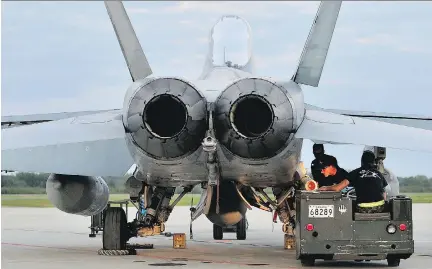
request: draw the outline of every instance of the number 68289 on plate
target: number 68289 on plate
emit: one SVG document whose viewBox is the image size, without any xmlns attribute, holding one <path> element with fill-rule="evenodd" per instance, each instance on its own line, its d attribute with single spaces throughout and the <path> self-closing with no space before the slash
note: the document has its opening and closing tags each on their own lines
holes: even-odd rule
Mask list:
<svg viewBox="0 0 432 269">
<path fill-rule="evenodd" d="M 309 218 L 334 218 L 334 205 L 309 205 L 309 209 L 308 207 L 309 213 L 308 212 Z"/>
</svg>

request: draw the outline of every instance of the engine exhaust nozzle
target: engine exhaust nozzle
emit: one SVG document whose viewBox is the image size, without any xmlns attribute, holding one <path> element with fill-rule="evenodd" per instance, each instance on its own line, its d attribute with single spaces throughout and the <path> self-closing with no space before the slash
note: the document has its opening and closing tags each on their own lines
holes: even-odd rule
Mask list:
<svg viewBox="0 0 432 269">
<path fill-rule="evenodd" d="M 293 102 L 285 88 L 263 78 L 245 78 L 237 81 L 227 87 L 216 100 L 214 107 L 214 117 L 215 135 L 220 144 L 233 154 L 240 157 L 248 159 L 265 159 L 270 158 L 276 155 L 284 149 L 293 137 L 294 130 L 295 114 Z"/>
<path fill-rule="evenodd" d="M 125 127 L 131 135 L 133 140 L 138 147 L 153 158 L 160 159 L 173 159 L 187 156 L 191 154 L 199 148 L 205 136 L 208 125 L 207 100 L 188 81 L 177 78 L 164 77 L 162 78 L 154 78 L 135 83 L 130 89 L 130 91 L 125 100 L 123 120 Z"/>
</svg>

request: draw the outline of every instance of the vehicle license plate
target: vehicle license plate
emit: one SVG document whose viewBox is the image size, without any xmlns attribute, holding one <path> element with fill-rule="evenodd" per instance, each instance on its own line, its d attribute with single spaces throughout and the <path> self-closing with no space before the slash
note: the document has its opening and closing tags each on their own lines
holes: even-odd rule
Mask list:
<svg viewBox="0 0 432 269">
<path fill-rule="evenodd" d="M 334 205 L 309 205 L 309 218 L 334 218 Z"/>
</svg>

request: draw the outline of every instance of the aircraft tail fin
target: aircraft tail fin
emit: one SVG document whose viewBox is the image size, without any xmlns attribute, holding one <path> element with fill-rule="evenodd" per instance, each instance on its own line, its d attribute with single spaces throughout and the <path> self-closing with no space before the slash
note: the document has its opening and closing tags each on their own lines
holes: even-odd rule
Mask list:
<svg viewBox="0 0 432 269">
<path fill-rule="evenodd" d="M 121 1 L 105 1 L 105 5 L 123 54 L 133 81 L 145 78 L 153 73 L 144 53 L 125 9 Z"/>
<path fill-rule="evenodd" d="M 321 1 L 314 21 L 307 39 L 295 74 L 293 75 L 292 80 L 297 83 L 316 87 L 318 86 L 332 38 L 334 30 L 341 6 L 342 1 Z"/>
</svg>

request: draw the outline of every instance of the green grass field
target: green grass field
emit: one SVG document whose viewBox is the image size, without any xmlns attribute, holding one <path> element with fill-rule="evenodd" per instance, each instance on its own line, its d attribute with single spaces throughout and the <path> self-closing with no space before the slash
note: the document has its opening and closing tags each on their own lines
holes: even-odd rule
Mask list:
<svg viewBox="0 0 432 269">
<path fill-rule="evenodd" d="M 413 203 L 432 203 L 432 193 L 408 193 L 404 194 L 408 196 L 413 200 Z"/>
<path fill-rule="evenodd" d="M 54 207 L 48 199 L 47 195 L 43 194 L 1 194 L 1 207 L 36 207 L 40 208 L 47 207 Z M 198 203 L 200 196 L 199 194 L 186 194 L 180 201 L 177 205 L 182 206 L 189 206 L 191 203 L 191 199 L 193 195 L 193 204 L 195 205 Z M 114 201 L 119 200 L 128 199 L 129 196 L 126 194 L 110 194 L 110 201 Z M 171 201 L 171 203 L 179 196 L 175 194 Z M 130 204 L 129 206 L 134 207 Z"/>
<path fill-rule="evenodd" d="M 53 207 L 46 195 L 32 194 L 11 195 L 1 194 L 1 207 L 38 207 L 40 208 L 45 207 Z M 407 193 L 405 194 L 412 198 L 414 203 L 432 203 L 432 193 Z M 195 205 L 198 203 L 200 196 L 199 194 L 187 194 L 182 198 L 178 204 L 180 206 L 189 206 L 191 203 L 191 199 L 193 195 L 193 204 Z M 112 201 L 126 199 L 129 197 L 125 194 L 110 194 L 110 200 Z M 177 196 L 176 194 L 171 201 L 172 203 Z"/>
</svg>

